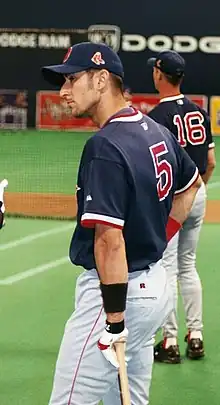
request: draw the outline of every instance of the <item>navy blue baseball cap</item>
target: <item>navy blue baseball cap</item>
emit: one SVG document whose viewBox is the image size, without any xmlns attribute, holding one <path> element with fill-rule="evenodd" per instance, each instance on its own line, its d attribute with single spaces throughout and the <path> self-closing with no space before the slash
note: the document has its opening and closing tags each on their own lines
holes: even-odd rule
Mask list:
<svg viewBox="0 0 220 405">
<path fill-rule="evenodd" d="M 69 48 L 63 60 L 62 64 L 42 67 L 42 73 L 46 81 L 53 85 L 62 85 L 64 82 L 64 75 L 70 74 L 74 74 L 82 71 L 86 71 L 92 69 L 105 69 L 114 74 L 122 78 L 124 77 L 124 73 L 122 63 L 118 55 L 114 52 L 112 48 L 104 44 L 98 44 L 90 42 L 83 42 L 72 46 Z"/>
<path fill-rule="evenodd" d="M 152 67 L 156 67 L 164 73 L 167 74 L 171 76 L 180 77 L 184 74 L 185 66 L 185 61 L 183 57 L 178 53 L 176 51 L 170 50 L 166 50 L 161 52 L 156 57 L 148 59 L 147 65 Z"/>
</svg>

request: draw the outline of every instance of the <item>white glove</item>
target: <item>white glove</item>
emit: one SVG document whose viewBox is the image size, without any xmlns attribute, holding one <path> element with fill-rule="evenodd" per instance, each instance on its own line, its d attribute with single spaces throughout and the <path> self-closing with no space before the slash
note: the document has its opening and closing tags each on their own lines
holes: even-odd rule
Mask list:
<svg viewBox="0 0 220 405">
<path fill-rule="evenodd" d="M 114 347 L 114 343 L 115 343 L 121 340 L 126 341 L 128 336 L 128 332 L 127 328 L 123 328 L 125 329 L 120 333 L 115 334 L 107 332 L 108 326 L 106 326 L 106 328 L 103 332 L 98 342 L 98 348 L 99 348 L 106 359 L 108 361 L 115 367 L 116 367 L 118 370 L 119 366 L 117 359 L 116 354 Z"/>
<path fill-rule="evenodd" d="M 5 212 L 4 199 L 3 200 L 4 194 L 4 190 L 8 185 L 8 181 L 5 179 L 1 181 L 0 184 L 0 210 L 3 214 Z"/>
</svg>

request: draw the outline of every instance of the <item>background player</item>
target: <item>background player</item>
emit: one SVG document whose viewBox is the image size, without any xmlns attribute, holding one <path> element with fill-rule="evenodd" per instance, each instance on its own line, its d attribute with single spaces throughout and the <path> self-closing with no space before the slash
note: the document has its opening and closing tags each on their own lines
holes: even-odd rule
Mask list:
<svg viewBox="0 0 220 405">
<path fill-rule="evenodd" d="M 160 103 L 150 112 L 149 116 L 169 129 L 176 137 L 180 144 L 186 151 L 197 166 L 204 183 L 196 197 L 191 213 L 179 233 L 170 243 L 164 255 L 163 263 L 168 273 L 175 296 L 176 304 L 175 311 L 169 316 L 164 327 L 164 340 L 155 346 L 155 360 L 165 362 L 176 363 L 180 362 L 180 355 L 177 340 L 178 329 L 177 324 L 177 277 L 178 279 L 186 316 L 186 323 L 188 331 L 186 336 L 187 346 L 186 355 L 192 359 L 204 357 L 204 351 L 202 330 L 203 326 L 202 319 L 202 289 L 200 279 L 196 269 L 196 251 L 199 235 L 205 212 L 206 191 L 205 186 L 211 176 L 215 166 L 214 143 L 212 137 L 209 118 L 206 112 L 182 94 L 180 88 L 184 74 L 185 61 L 176 51 L 162 51 L 157 57 L 149 59 L 148 64 L 153 67 L 153 79 L 160 96 Z"/>
<path fill-rule="evenodd" d="M 5 211 L 4 198 L 4 190 L 7 186 L 8 185 L 8 181 L 5 179 L 0 182 L 0 230 L 3 226 L 4 224 L 4 215 Z"/>
<path fill-rule="evenodd" d="M 197 168 L 169 131 L 141 113 L 126 105 L 123 94 L 123 67 L 117 54 L 110 48 L 103 44 L 81 43 L 70 48 L 62 64 L 43 68 L 44 77 L 51 83 L 62 85 L 60 95 L 68 103 L 75 117 L 88 113 L 100 130 L 86 142 L 82 155 L 78 174 L 77 201 L 78 205 L 77 224 L 70 246 L 70 257 L 72 262 L 87 269 L 78 277 L 76 288 L 76 307 L 66 326 L 57 362 L 50 405 L 95 405 L 102 399 L 105 405 L 119 405 L 120 401 L 117 376 L 117 363 L 113 344 L 123 336 L 127 341 L 127 350 L 128 372 L 132 404 L 147 405 L 153 360 L 153 336 L 174 305 L 169 295 L 169 286 L 166 280 L 166 272 L 161 265 L 161 258 L 168 241 L 180 227 L 191 207 L 196 193 L 201 183 Z M 174 192 L 177 193 L 173 203 Z"/>
</svg>

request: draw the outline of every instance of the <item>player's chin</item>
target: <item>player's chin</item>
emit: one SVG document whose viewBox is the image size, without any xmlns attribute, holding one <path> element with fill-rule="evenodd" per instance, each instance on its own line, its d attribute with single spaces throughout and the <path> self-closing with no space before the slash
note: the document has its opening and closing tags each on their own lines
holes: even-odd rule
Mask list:
<svg viewBox="0 0 220 405">
<path fill-rule="evenodd" d="M 75 105 L 73 105 L 72 107 L 71 105 L 72 115 L 77 118 L 85 117 L 86 115 L 85 111 L 81 109 Z"/>
<path fill-rule="evenodd" d="M 77 118 L 88 118 L 89 116 L 88 112 L 83 110 L 79 111 L 78 109 L 78 111 L 74 113 L 74 116 Z"/>
</svg>

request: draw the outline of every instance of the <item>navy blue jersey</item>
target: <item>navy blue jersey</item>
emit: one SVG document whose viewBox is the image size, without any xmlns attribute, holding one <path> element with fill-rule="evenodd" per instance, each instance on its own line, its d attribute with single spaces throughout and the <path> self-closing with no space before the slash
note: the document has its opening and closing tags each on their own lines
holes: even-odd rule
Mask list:
<svg viewBox="0 0 220 405">
<path fill-rule="evenodd" d="M 70 257 L 72 262 L 87 269 L 95 268 L 94 247 L 94 225 L 100 223 L 123 229 L 129 272 L 148 268 L 149 264 L 156 262 L 161 258 L 167 244 L 166 239 L 166 226 L 174 193 L 183 192 L 198 178 L 198 170 L 187 154 L 180 146 L 174 136 L 165 128 L 132 108 L 126 108 L 113 117 L 102 129 L 88 140 L 84 148 L 79 168 L 77 192 L 78 211 L 77 218 L 77 225 L 70 245 Z"/>
<path fill-rule="evenodd" d="M 206 171 L 207 165 L 208 149 L 214 147 L 214 143 L 212 137 L 210 122 L 210 119 L 207 113 L 201 108 L 182 94 L 177 96 L 164 98 L 160 100 L 160 102 L 148 115 L 156 121 L 166 127 L 175 135 L 181 146 L 185 148 L 186 151 L 197 166 L 201 175 L 203 175 Z"/>
</svg>

